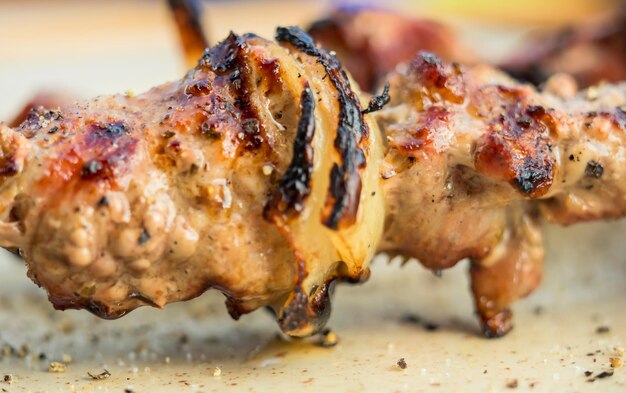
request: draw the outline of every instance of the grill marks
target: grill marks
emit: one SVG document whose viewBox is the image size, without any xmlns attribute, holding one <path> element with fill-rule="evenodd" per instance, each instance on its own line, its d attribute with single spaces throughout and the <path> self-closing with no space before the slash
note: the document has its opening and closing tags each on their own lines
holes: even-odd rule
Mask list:
<svg viewBox="0 0 626 393">
<path fill-rule="evenodd" d="M 362 185 L 359 170 L 365 167 L 366 163 L 365 155 L 361 147 L 368 140 L 369 130 L 363 118 L 358 98 L 352 90 L 347 76 L 336 58 L 332 56 L 322 49 L 317 48 L 312 38 L 297 26 L 290 27 L 279 27 L 276 32 L 276 38 L 278 42 L 289 43 L 307 55 L 316 57 L 318 62 L 324 67 L 331 82 L 337 90 L 339 106 L 339 120 L 334 145 L 342 160 L 341 164 L 335 163 L 331 169 L 330 180 L 330 188 L 322 215 L 322 223 L 335 231 L 341 227 L 347 227 L 355 223 Z"/>
<path fill-rule="evenodd" d="M 291 163 L 281 180 L 278 188 L 266 205 L 264 212 L 266 219 L 276 220 L 276 214 L 289 215 L 303 211 L 305 200 L 311 192 L 311 178 L 313 173 L 314 157 L 313 141 L 315 130 L 315 98 L 307 83 L 301 95 L 301 114 L 294 143 L 293 156 Z"/>
<path fill-rule="evenodd" d="M 545 194 L 552 184 L 555 168 L 555 158 L 551 151 L 550 130 L 553 123 L 551 115 L 545 108 L 538 106 L 527 106 L 524 102 L 524 95 L 522 90 L 497 86 L 498 92 L 503 103 L 500 113 L 495 116 L 490 123 L 488 130 L 479 141 L 474 159 L 476 168 L 479 172 L 508 182 L 524 195 L 531 198 L 536 198 Z"/>
</svg>

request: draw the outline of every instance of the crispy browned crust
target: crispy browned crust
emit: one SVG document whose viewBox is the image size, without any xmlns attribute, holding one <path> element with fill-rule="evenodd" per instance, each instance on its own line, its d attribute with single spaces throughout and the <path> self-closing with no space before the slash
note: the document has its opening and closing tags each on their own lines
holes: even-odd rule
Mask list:
<svg viewBox="0 0 626 393">
<path fill-rule="evenodd" d="M 538 197 L 546 193 L 552 184 L 554 173 L 555 159 L 551 153 L 549 125 L 553 122 L 545 107 L 530 105 L 524 102 L 525 95 L 518 90 L 498 85 L 496 93 L 502 103 L 500 107 L 501 111 L 488 126 L 488 130 L 477 143 L 474 164 L 478 172 L 510 183 L 522 193 L 531 197 Z"/>
<path fill-rule="evenodd" d="M 625 121 L 626 85 L 594 87 L 566 100 L 518 83 L 496 70 L 484 67 L 467 68 L 444 62 L 432 54 L 422 52 L 410 64 L 406 72 L 391 74 L 391 103 L 376 115 L 388 142 L 388 150 L 381 173 L 385 181 L 387 216 L 382 250 L 416 258 L 428 268 L 436 271 L 450 267 L 465 258 L 471 259 L 472 291 L 484 334 L 489 337 L 500 337 L 512 328 L 510 304 L 534 291 L 541 281 L 543 254 L 538 212 L 550 221 L 566 225 L 595 219 L 623 217 L 626 213 L 623 196 L 626 191 Z"/>
</svg>

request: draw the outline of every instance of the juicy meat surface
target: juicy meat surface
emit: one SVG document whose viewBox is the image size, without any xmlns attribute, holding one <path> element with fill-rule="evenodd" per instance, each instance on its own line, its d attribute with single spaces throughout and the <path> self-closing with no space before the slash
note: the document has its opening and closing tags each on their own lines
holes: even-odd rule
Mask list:
<svg viewBox="0 0 626 393">
<path fill-rule="evenodd" d="M 168 303 L 192 298 L 213 287 L 226 294 L 229 311 L 235 317 L 263 306 L 273 307 L 283 330 L 292 335 L 308 335 L 319 329 L 328 316 L 328 298 L 334 280 L 358 281 L 368 276 L 368 265 L 382 232 L 383 210 L 377 170 L 382 154 L 378 128 L 360 113 L 360 103 L 346 75 L 333 58 L 317 48 L 300 29 L 279 29 L 281 45 L 251 35 L 230 37 L 205 53 L 198 65 L 180 81 L 164 84 L 141 95 L 102 96 L 57 111 L 35 107 L 17 130 L 0 125 L 2 148 L 0 158 L 0 241 L 3 247 L 18 247 L 27 263 L 31 279 L 48 290 L 50 301 L 58 308 L 85 308 L 104 318 L 116 318 L 141 305 L 161 307 Z"/>
<path fill-rule="evenodd" d="M 17 129 L 0 124 L 0 246 L 19 248 L 27 263 L 29 276 L 46 290 L 56 308 L 84 308 L 104 318 L 116 318 L 142 305 L 160 306 L 196 297 L 211 287 L 223 292 L 233 318 L 267 305 L 275 312 L 281 329 L 292 336 L 305 336 L 318 332 L 328 318 L 333 284 L 338 281 L 358 282 L 368 279 L 370 258 L 379 251 L 416 258 L 429 269 L 442 270 L 470 257 L 472 289 L 485 336 L 499 337 L 511 329 L 511 303 L 531 292 L 541 281 L 543 253 L 540 219 L 562 224 L 624 216 L 626 212 L 626 85 L 603 85 L 567 97 L 520 84 L 504 74 L 485 65 L 465 68 L 423 51 L 404 68 L 389 75 L 390 88 L 367 105 L 335 57 L 320 48 L 299 27 L 278 28 L 275 43 L 252 35 L 233 35 L 204 53 L 198 64 L 179 81 L 167 83 L 138 96 L 120 95 L 99 97 L 60 110 L 35 107 Z"/>
<path fill-rule="evenodd" d="M 390 11 L 366 10 L 337 10 L 325 18 L 314 22 L 309 28 L 309 34 L 326 49 L 335 51 L 341 62 L 365 91 L 372 91 L 377 87 L 382 77 L 394 70 L 396 66 L 412 59 L 418 51 L 425 50 L 436 54 L 445 60 L 469 63 L 475 60 L 471 52 L 460 44 L 452 29 L 432 20 L 411 18 Z"/>
<path fill-rule="evenodd" d="M 376 115 L 389 147 L 381 171 L 386 198 L 386 225 L 380 250 L 416 258 L 430 270 L 447 269 L 466 257 L 472 261 L 471 276 L 476 305 L 486 335 L 498 337 L 510 329 L 510 303 L 530 293 L 540 282 L 544 252 L 538 218 L 542 217 L 551 222 L 566 225 L 589 220 L 624 217 L 626 210 L 626 84 L 594 87 L 566 99 L 549 92 L 539 93 L 529 85 L 522 85 L 497 70 L 483 66 L 465 68 L 444 62 L 432 54 L 422 53 L 411 62 L 406 72 L 391 75 L 391 103 Z"/>
</svg>

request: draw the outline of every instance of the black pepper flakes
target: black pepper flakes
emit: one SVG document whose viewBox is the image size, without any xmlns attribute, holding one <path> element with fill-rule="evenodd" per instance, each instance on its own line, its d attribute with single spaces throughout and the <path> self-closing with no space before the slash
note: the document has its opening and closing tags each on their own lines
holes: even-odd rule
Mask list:
<svg viewBox="0 0 626 393">
<path fill-rule="evenodd" d="M 148 242 L 149 241 L 151 236 L 145 228 L 142 228 L 142 231 L 138 240 L 139 245 L 142 245 Z"/>
<path fill-rule="evenodd" d="M 608 371 L 603 371 L 592 378 L 589 378 L 585 381 L 592 383 L 596 381 L 596 379 L 603 379 L 611 377 L 614 375 L 614 371 L 612 370 L 606 370 Z M 587 376 L 586 372 L 585 375 Z"/>
<path fill-rule="evenodd" d="M 96 202 L 97 207 L 104 207 L 109 205 L 109 202 L 107 197 L 106 196 L 102 196 L 98 201 L 97 204 Z"/>
<path fill-rule="evenodd" d="M 161 134 L 162 137 L 166 139 L 169 139 L 175 136 L 176 135 L 175 132 L 168 130 Z"/>
<path fill-rule="evenodd" d="M 585 170 L 585 175 L 588 177 L 596 178 L 601 178 L 603 174 L 604 170 L 603 166 L 599 162 L 592 160 L 587 163 Z"/>
<path fill-rule="evenodd" d="M 596 334 L 605 334 L 610 332 L 610 327 L 606 326 L 600 326 L 596 328 Z"/>
<path fill-rule="evenodd" d="M 401 369 L 403 370 L 407 368 L 408 365 L 407 364 L 405 360 L 405 358 L 400 358 L 397 362 L 397 366 Z"/>
<path fill-rule="evenodd" d="M 81 175 L 84 178 L 90 178 L 95 175 L 99 173 L 103 168 L 103 164 L 100 161 L 96 160 L 89 160 L 83 164 Z"/>
<path fill-rule="evenodd" d="M 611 377 L 614 375 L 614 371 L 612 370 L 607 370 L 609 371 L 604 371 L 597 375 L 596 378 L 598 379 L 602 379 L 606 378 Z"/>
<path fill-rule="evenodd" d="M 6 376 L 5 374 L 3 380 L 4 382 L 9 384 L 13 382 L 13 376 L 11 374 L 7 374 Z"/>
<path fill-rule="evenodd" d="M 222 135 L 221 134 L 213 125 L 208 122 L 204 122 L 201 126 L 200 130 L 202 135 L 203 135 L 211 139 L 221 139 Z"/>
</svg>

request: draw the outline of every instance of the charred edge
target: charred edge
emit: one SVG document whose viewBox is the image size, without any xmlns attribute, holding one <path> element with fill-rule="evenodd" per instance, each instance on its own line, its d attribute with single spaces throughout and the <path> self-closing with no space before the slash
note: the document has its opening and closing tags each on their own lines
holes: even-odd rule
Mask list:
<svg viewBox="0 0 626 393">
<path fill-rule="evenodd" d="M 315 291 L 310 298 L 305 293 L 300 285 L 294 291 L 292 299 L 282 311 L 279 321 L 279 325 L 282 331 L 286 334 L 296 336 L 313 335 L 321 331 L 327 323 L 331 313 L 331 296 L 334 286 L 335 279 L 331 278 Z"/>
<path fill-rule="evenodd" d="M 283 213 L 301 212 L 304 206 L 304 201 L 310 193 L 311 189 L 311 179 L 313 171 L 314 159 L 314 153 L 312 144 L 315 131 L 315 98 L 307 83 L 301 95 L 301 114 L 294 143 L 293 156 L 291 163 L 281 180 L 277 191 L 268 202 L 263 213 L 267 220 L 276 212 Z"/>
<path fill-rule="evenodd" d="M 500 151 L 507 158 L 512 176 L 510 183 L 524 195 L 534 198 L 545 194 L 552 183 L 554 172 L 555 159 L 552 153 L 550 141 L 548 136 L 553 126 L 551 118 L 545 108 L 538 106 L 530 106 L 525 108 L 521 102 L 516 102 L 505 106 L 505 113 L 499 116 L 494 125 L 494 133 L 503 145 L 495 148 Z M 500 91 L 516 100 L 520 100 L 518 91 L 500 85 Z M 525 157 L 517 157 L 514 151 L 521 149 L 524 153 Z"/>
<path fill-rule="evenodd" d="M 101 302 L 96 300 L 87 298 L 63 297 L 49 295 L 49 299 L 56 310 L 61 310 L 61 311 L 73 309 L 74 310 L 86 310 L 98 317 L 103 319 L 110 320 L 118 319 L 124 316 L 137 307 L 116 310 Z"/>
<path fill-rule="evenodd" d="M 347 75 L 336 58 L 332 56 L 325 51 L 317 48 L 313 39 L 300 28 L 296 26 L 289 27 L 279 27 L 276 32 L 276 40 L 280 42 L 287 42 L 306 54 L 317 57 L 318 61 L 325 69 L 327 74 L 337 91 L 340 111 L 337 132 L 334 144 L 342 159 L 341 166 L 335 164 L 331 172 L 330 187 L 322 220 L 324 225 L 335 230 L 339 228 L 340 224 L 350 225 L 356 221 L 356 214 L 358 210 L 361 182 L 358 170 L 366 165 L 365 156 L 358 144 L 364 139 L 368 137 L 369 131 L 362 114 L 358 98 L 351 88 Z"/>
<path fill-rule="evenodd" d="M 250 69 L 246 61 L 246 56 L 249 48 L 246 42 L 247 38 L 254 37 L 251 35 L 239 36 L 231 32 L 229 36 L 219 44 L 212 48 L 207 50 L 200 63 L 201 67 L 208 67 L 219 75 L 219 78 L 225 79 L 234 97 L 233 103 L 235 107 L 241 111 L 241 119 L 242 135 L 240 139 L 243 143 L 245 148 L 251 150 L 259 148 L 264 140 L 261 130 L 262 125 L 258 119 L 258 114 L 250 101 L 249 80 Z"/>
<path fill-rule="evenodd" d="M 322 57 L 322 53 L 317 47 L 312 37 L 305 32 L 300 27 L 294 26 L 290 26 L 288 27 L 278 27 L 275 36 L 276 40 L 280 42 L 288 42 L 306 54 L 316 57 Z"/>
<path fill-rule="evenodd" d="M 515 178 L 514 183 L 522 193 L 531 196 L 537 196 L 546 192 L 548 187 L 551 185 L 554 173 L 554 165 L 555 161 L 552 153 L 550 141 L 540 136 L 535 142 L 535 153 L 530 157 L 526 157 Z M 539 131 L 543 128 L 548 133 L 554 127 L 552 118 L 544 107 L 538 106 L 529 106 L 523 114 L 517 113 L 515 109 L 509 112 L 509 119 L 517 118 L 514 123 L 510 124 L 510 128 L 516 135 L 520 135 L 525 132 L 535 132 Z M 546 190 L 541 191 L 542 187 Z"/>
<path fill-rule="evenodd" d="M 224 293 L 226 297 L 225 306 L 226 304 L 227 311 L 233 320 L 240 320 L 241 316 L 249 312 L 243 305 L 241 301 L 234 297 Z"/>
<path fill-rule="evenodd" d="M 538 190 L 539 188 L 552 180 L 552 164 L 544 162 L 543 158 L 526 157 L 518 171 L 513 183 L 519 191 L 526 195 L 530 196 Z"/>
<path fill-rule="evenodd" d="M 370 101 L 366 109 L 361 112 L 364 114 L 372 113 L 382 109 L 389 103 L 391 98 L 389 94 L 390 84 L 391 83 L 387 82 L 384 87 L 383 92 L 378 96 L 373 97 Z"/>
<path fill-rule="evenodd" d="M 237 64 L 240 52 L 245 47 L 245 43 L 242 37 L 231 31 L 228 37 L 223 41 L 211 48 L 206 49 L 198 65 L 203 68 L 208 68 L 217 73 L 225 73 L 234 68 Z"/>
</svg>

